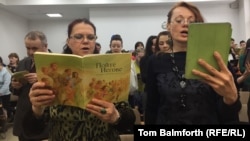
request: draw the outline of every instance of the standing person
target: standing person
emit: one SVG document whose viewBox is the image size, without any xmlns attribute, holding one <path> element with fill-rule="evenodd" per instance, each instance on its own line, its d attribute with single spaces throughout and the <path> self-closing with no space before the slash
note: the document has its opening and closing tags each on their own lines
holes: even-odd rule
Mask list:
<svg viewBox="0 0 250 141">
<path fill-rule="evenodd" d="M 86 109 L 64 105 L 59 105 L 51 106 L 56 97 L 52 90 L 46 87 L 44 82 L 36 82 L 32 87 L 29 94 L 30 100 L 32 104 L 32 108 L 27 115 L 23 124 L 24 131 L 27 136 L 31 137 L 42 132 L 47 123 L 49 124 L 49 140 L 54 141 L 98 141 L 120 141 L 119 134 L 121 130 L 129 128 L 134 125 L 135 117 L 132 109 L 128 106 L 127 102 L 112 103 L 102 100 L 93 98 L 89 104 L 88 104 Z M 68 54 L 73 54 L 81 56 L 94 53 L 96 37 L 96 28 L 92 22 L 85 18 L 83 19 L 77 19 L 71 22 L 68 26 L 68 34 L 67 43 L 64 47 L 63 53 Z"/>
<path fill-rule="evenodd" d="M 184 74 L 188 34 L 188 27 L 189 23 L 198 22 L 204 22 L 203 18 L 198 8 L 190 3 L 184 2 L 179 2 L 171 8 L 168 14 L 167 28 L 171 35 L 172 40 L 169 42 L 173 50 L 169 53 L 164 53 L 153 56 L 149 62 L 147 82 L 147 98 L 145 116 L 145 124 L 218 124 L 235 123 L 239 122 L 238 114 L 241 107 L 241 104 L 239 100 L 238 93 L 235 83 L 236 79 L 232 74 L 224 63 L 219 53 L 215 51 L 214 56 L 221 70 L 217 70 L 201 59 L 197 60 L 200 65 L 210 72 L 210 75 L 194 69 L 192 73 L 202 78 L 203 80 L 185 79 Z"/>
<path fill-rule="evenodd" d="M 7 65 L 8 69 L 12 72 L 10 73 L 15 73 L 16 71 L 17 66 L 19 62 L 19 57 L 17 53 L 10 53 L 8 56 L 9 60 L 9 64 Z M 10 109 L 11 113 L 8 117 L 8 122 L 13 122 L 15 113 L 16 106 L 17 104 L 18 96 L 11 94 L 10 99 Z"/>
<path fill-rule="evenodd" d="M 135 44 L 134 51 L 135 51 L 140 48 L 144 49 L 144 45 L 143 42 L 139 41 L 138 40 Z"/>
<path fill-rule="evenodd" d="M 134 49 L 132 52 L 132 59 L 133 61 L 136 60 L 136 55 L 137 49 L 141 49 L 140 48 L 144 49 L 144 45 L 143 42 L 139 41 L 138 40 L 135 44 Z"/>
<path fill-rule="evenodd" d="M 10 97 L 11 91 L 10 93 L 9 87 L 11 79 L 11 75 L 9 71 L 7 69 L 3 62 L 2 58 L 0 56 L 0 103 L 2 106 L 0 107 L 3 107 L 7 112 L 7 116 L 8 118 L 11 114 L 10 105 Z M 6 125 L 4 122 L 2 129 L 4 131 L 8 130 L 7 129 L 5 125 Z"/>
<path fill-rule="evenodd" d="M 43 52 L 47 52 L 47 39 L 43 32 L 37 31 L 32 31 L 28 33 L 27 33 L 24 39 L 28 57 L 25 58 L 20 61 L 17 68 L 17 71 L 22 71 L 26 70 L 30 72 L 24 76 L 27 81 L 27 83 L 23 83 L 19 82 L 12 78 L 11 85 L 13 89 L 13 94 L 14 94 L 18 95 L 18 99 L 17 104 L 15 116 L 14 118 L 13 133 L 16 136 L 18 136 L 19 141 L 39 141 L 43 139 L 42 135 L 35 138 L 31 139 L 26 138 L 23 133 L 23 128 L 22 124 L 24 119 L 24 117 L 27 113 L 27 112 L 31 110 L 31 103 L 29 99 L 29 92 L 31 87 L 37 80 L 37 76 L 34 63 L 34 53 L 38 51 Z"/>
<path fill-rule="evenodd" d="M 159 33 L 156 40 L 156 44 L 155 48 L 156 52 L 161 52 L 159 53 L 164 52 L 168 53 L 171 52 L 171 49 L 168 42 L 170 38 L 170 32 L 168 31 L 163 31 Z"/>
<path fill-rule="evenodd" d="M 146 43 L 144 56 L 141 59 L 139 64 L 140 68 L 140 74 L 141 80 L 144 84 L 146 83 L 147 75 L 148 61 L 151 55 L 153 55 L 155 52 L 155 48 L 157 36 L 155 35 L 150 35 L 147 40 Z M 142 120 L 145 120 L 145 112 L 146 100 L 147 94 L 146 89 L 146 85 L 144 85 L 144 93 L 142 98 L 142 102 L 143 106 L 141 107 L 144 107 L 143 115 L 144 119 Z"/>
<path fill-rule="evenodd" d="M 248 61 L 245 62 L 244 60 L 245 60 L 247 53 L 247 51 L 250 51 L 250 37 L 247 41 L 246 46 L 246 48 L 244 52 L 239 58 L 239 67 L 240 71 L 242 74 L 241 76 L 237 78 L 238 85 L 239 83 L 242 88 L 242 91 L 249 91 L 250 93 L 250 62 Z M 249 121 L 250 123 L 250 97 L 249 97 L 247 105 L 247 112 Z"/>
<path fill-rule="evenodd" d="M 153 35 L 149 36 L 146 42 L 145 50 L 145 54 L 144 55 L 141 59 L 140 63 L 141 77 L 143 82 L 146 83 L 147 73 L 148 60 L 151 55 L 155 53 L 155 48 L 157 36 L 156 35 Z"/>
<path fill-rule="evenodd" d="M 139 111 L 141 115 L 141 119 L 143 122 L 143 118 L 144 110 L 142 99 L 144 94 L 144 85 L 145 85 L 142 81 L 141 79 L 140 66 L 139 66 L 141 58 L 143 57 L 145 52 L 144 49 L 145 48 L 138 48 L 135 53 L 136 53 L 135 57 L 136 57 L 134 61 L 133 59 L 133 63 L 135 67 L 137 78 L 138 85 L 138 89 L 135 91 L 133 95 L 134 95 L 134 106 L 137 107 L 138 107 L 138 111 Z"/>
<path fill-rule="evenodd" d="M 16 72 L 16 69 L 19 62 L 19 57 L 17 53 L 10 53 L 8 56 L 9 60 L 9 64 L 7 66 L 12 73 Z"/>
<path fill-rule="evenodd" d="M 101 44 L 97 42 L 96 41 L 95 50 L 97 51 L 94 51 L 94 54 L 100 54 L 101 50 Z"/>
<path fill-rule="evenodd" d="M 138 85 L 136 69 L 132 59 L 131 60 L 131 67 L 130 84 L 130 92 L 128 100 L 130 105 L 134 108 L 135 107 L 134 102 L 134 92 L 138 90 Z M 118 34 L 116 34 L 112 36 L 110 41 L 110 45 L 111 53 L 122 53 L 123 45 L 123 41 L 120 35 Z"/>
</svg>

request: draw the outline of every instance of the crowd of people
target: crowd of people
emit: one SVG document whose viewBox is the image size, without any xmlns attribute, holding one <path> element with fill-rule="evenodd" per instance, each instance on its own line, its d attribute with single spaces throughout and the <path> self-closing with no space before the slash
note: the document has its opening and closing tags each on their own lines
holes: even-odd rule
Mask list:
<svg viewBox="0 0 250 141">
<path fill-rule="evenodd" d="M 47 38 L 43 32 L 39 31 L 31 31 L 25 35 L 24 39 L 27 55 L 24 59 L 19 60 L 17 53 L 11 53 L 9 56 L 10 64 L 4 65 L 2 58 L 0 58 L 0 99 L 2 106 L 7 112 L 10 122 L 14 119 L 13 134 L 18 137 L 19 141 L 39 141 L 44 139 L 48 139 L 52 141 L 58 140 L 73 141 L 120 141 L 119 134 L 133 133 L 133 126 L 136 118 L 133 110 L 137 108 L 145 125 L 163 125 L 176 124 L 180 125 L 223 124 L 240 124 L 239 115 L 241 108 L 241 103 L 239 97 L 239 90 L 250 91 L 250 65 L 249 61 L 245 61 L 250 45 L 250 39 L 245 42 L 240 42 L 245 50 L 236 55 L 234 47 L 230 47 L 229 54 L 229 58 L 234 57 L 233 60 L 239 59 L 239 63 L 233 66 L 230 62 L 224 63 L 219 53 L 215 52 L 213 55 L 220 69 L 215 69 L 202 59 L 198 60 L 198 64 L 210 73 L 204 73 L 197 70 L 192 70 L 193 74 L 202 78 L 202 80 L 188 79 L 184 78 L 188 35 L 188 25 L 191 23 L 204 23 L 204 19 L 198 7 L 188 2 L 178 2 L 170 9 L 166 23 L 167 30 L 159 32 L 157 35 L 150 35 L 145 44 L 141 41 L 136 42 L 131 58 L 131 66 L 130 89 L 128 96 L 128 101 L 122 101 L 117 103 L 113 103 L 99 99 L 93 98 L 88 104 L 86 109 L 64 105 L 52 105 L 56 98 L 56 93 L 51 89 L 46 86 L 44 82 L 37 81 L 37 77 L 36 68 L 34 62 L 34 52 L 51 52 L 48 47 Z M 73 20 L 68 26 L 66 43 L 62 48 L 64 54 L 72 54 L 82 56 L 90 54 L 100 54 L 101 44 L 97 42 L 96 27 L 89 19 L 83 18 Z M 107 53 L 123 53 L 123 41 L 121 35 L 116 34 L 111 37 L 110 44 L 110 49 Z M 26 84 L 11 78 L 11 73 L 27 70 L 29 73 L 25 75 Z M 11 94 L 18 96 L 18 100 L 11 107 L 10 98 Z M 250 101 L 248 106 L 250 110 Z M 12 107 L 16 107 L 14 111 Z M 248 114 L 250 118 L 250 112 Z"/>
</svg>

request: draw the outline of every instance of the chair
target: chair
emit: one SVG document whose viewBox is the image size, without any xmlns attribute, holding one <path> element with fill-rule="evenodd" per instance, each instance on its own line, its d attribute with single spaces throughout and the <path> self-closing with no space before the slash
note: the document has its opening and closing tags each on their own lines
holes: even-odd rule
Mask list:
<svg viewBox="0 0 250 141">
<path fill-rule="evenodd" d="M 239 118 L 240 122 L 246 122 L 248 123 L 249 121 L 248 119 L 247 108 L 248 110 L 247 105 L 249 97 L 249 93 L 250 93 L 249 91 L 240 91 L 240 99 L 242 106 L 242 107 L 239 113 Z"/>
<path fill-rule="evenodd" d="M 134 141 L 134 135 L 132 134 L 122 134 L 120 135 L 121 141 Z"/>
</svg>

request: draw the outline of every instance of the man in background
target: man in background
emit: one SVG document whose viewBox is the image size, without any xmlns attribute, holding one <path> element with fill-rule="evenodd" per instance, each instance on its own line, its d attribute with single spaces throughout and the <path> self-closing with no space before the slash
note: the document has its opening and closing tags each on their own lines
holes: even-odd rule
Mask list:
<svg viewBox="0 0 250 141">
<path fill-rule="evenodd" d="M 34 53 L 38 51 L 41 52 L 48 52 L 47 43 L 47 39 L 43 32 L 37 31 L 31 31 L 25 36 L 24 40 L 27 52 L 28 57 L 25 58 L 20 61 L 17 68 L 17 72 L 19 71 L 23 71 L 25 70 L 30 72 L 24 76 L 26 81 L 24 82 L 19 82 L 12 78 L 11 82 L 11 86 L 13 89 L 13 93 L 19 96 L 19 98 L 17 104 L 16 111 L 14 119 L 13 134 L 18 137 L 19 141 L 39 141 L 47 137 L 48 136 L 47 132 L 45 135 L 37 136 L 32 139 L 28 139 L 24 136 L 22 127 L 24 116 L 32 107 L 31 103 L 29 99 L 29 91 L 33 83 L 37 82 L 37 76 L 34 61 Z"/>
</svg>

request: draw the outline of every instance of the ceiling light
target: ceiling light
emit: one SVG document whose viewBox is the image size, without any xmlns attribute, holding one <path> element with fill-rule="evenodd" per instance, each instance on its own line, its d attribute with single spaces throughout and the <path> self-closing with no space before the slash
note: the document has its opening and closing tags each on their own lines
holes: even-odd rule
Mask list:
<svg viewBox="0 0 250 141">
<path fill-rule="evenodd" d="M 59 13 L 47 13 L 46 15 L 49 17 L 61 17 L 63 16 Z"/>
</svg>

